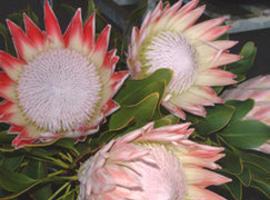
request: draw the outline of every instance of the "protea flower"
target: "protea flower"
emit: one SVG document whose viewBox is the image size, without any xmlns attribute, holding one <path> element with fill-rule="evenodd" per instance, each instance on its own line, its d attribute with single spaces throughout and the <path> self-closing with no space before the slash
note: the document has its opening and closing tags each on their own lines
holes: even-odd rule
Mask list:
<svg viewBox="0 0 270 200">
<path fill-rule="evenodd" d="M 218 200 L 223 200 L 224 198 L 206 189 L 209 185 L 219 185 L 230 181 L 229 179 L 209 170 L 219 169 L 220 167 L 214 162 L 224 156 L 219 152 L 223 152 L 223 148 L 212 147 L 198 144 L 188 140 L 188 136 L 192 133 L 193 129 L 188 129 L 189 123 L 175 125 L 154 129 L 151 123 L 142 128 L 132 132 L 121 138 L 112 141 L 104 147 L 97 153 L 83 164 L 79 176 L 80 184 L 80 191 L 79 200 L 124 200 L 128 199 L 133 200 L 182 200 L 186 199 L 195 200 L 201 199 Z"/>
<path fill-rule="evenodd" d="M 226 40 L 214 41 L 230 29 L 230 26 L 222 25 L 226 19 L 225 17 L 214 19 L 193 25 L 205 10 L 205 6 L 197 7 L 199 0 L 193 0 L 181 8 L 181 0 L 171 7 L 167 4 L 164 9 L 161 1 L 153 11 L 147 14 L 143 22 L 141 28 L 134 27 L 130 44 L 128 58 L 128 64 L 131 74 L 134 79 L 140 79 L 147 76 L 156 70 L 162 68 L 168 68 L 172 70 L 174 74 L 161 104 L 180 118 L 185 118 L 185 114 L 183 110 L 199 116 L 206 116 L 206 111 L 204 106 L 211 106 L 217 103 L 223 103 L 222 99 L 217 96 L 211 86 L 222 86 L 235 83 L 235 75 L 219 68 L 219 67 L 239 60 L 241 56 L 228 53 L 228 49 L 234 46 L 238 42 Z"/>
<path fill-rule="evenodd" d="M 253 109 L 249 112 L 245 118 L 248 119 L 254 120 L 258 120 L 266 124 L 266 125 L 270 126 L 270 75 L 266 75 L 268 76 L 259 76 L 249 80 L 239 85 L 235 88 L 230 90 L 225 91 L 223 95 L 224 99 L 229 100 L 243 100 L 252 99 L 255 101 L 255 105 Z M 268 142 L 260 147 L 259 148 L 262 152 L 269 153 L 270 155 L 270 141 L 268 141 Z"/>
<path fill-rule="evenodd" d="M 52 140 L 62 137 L 81 137 L 96 131 L 100 122 L 119 106 L 111 99 L 127 76 L 127 71 L 118 72 L 114 72 L 114 67 L 118 60 L 115 50 L 107 51 L 111 26 L 106 26 L 95 42 L 95 15 L 91 16 L 83 26 L 82 22 L 81 11 L 79 8 L 64 34 L 61 33 L 59 23 L 47 0 L 44 7 L 45 17 L 44 25 L 47 31 L 41 31 L 26 14 L 24 15 L 25 31 L 8 19 L 7 22 L 17 53 L 17 57 L 14 57 L 2 51 L 0 53 L 0 65 L 4 71 L 0 75 L 0 95 L 5 99 L 0 106 L 1 121 L 10 124 L 10 132 L 19 134 L 13 141 L 13 145 L 18 147 L 33 143 Z"/>
</svg>

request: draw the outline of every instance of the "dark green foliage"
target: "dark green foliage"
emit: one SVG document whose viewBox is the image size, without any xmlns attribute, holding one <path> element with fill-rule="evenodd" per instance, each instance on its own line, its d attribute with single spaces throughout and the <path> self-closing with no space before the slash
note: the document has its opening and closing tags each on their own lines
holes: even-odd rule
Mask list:
<svg viewBox="0 0 270 200">
<path fill-rule="evenodd" d="M 172 77 L 172 71 L 164 69 L 157 71 L 147 78 L 142 80 L 127 80 L 115 98 L 122 107 L 110 117 L 97 134 L 87 137 L 84 142 L 74 143 L 74 139 L 63 139 L 51 144 L 42 144 L 27 148 L 16 150 L 10 145 L 15 136 L 7 134 L 7 128 L 6 124 L 1 124 L 0 141 L 0 200 L 15 199 L 44 200 L 76 200 L 79 192 L 79 184 L 77 176 L 81 163 L 91 156 L 112 139 L 144 125 L 149 122 L 154 121 L 156 127 L 164 126 L 179 123 L 179 119 L 162 109 L 160 103 L 166 88 Z M 252 150 L 270 139 L 270 128 L 258 121 L 245 120 L 246 114 L 252 109 L 254 104 L 252 100 L 245 101 L 229 101 L 222 105 L 217 105 L 207 109 L 208 115 L 204 118 L 189 115 L 186 121 L 190 121 L 196 130 L 190 137 L 197 142 L 224 147 L 226 156 L 218 163 L 224 168 L 218 171 L 234 181 L 221 187 L 215 187 L 211 188 L 229 199 L 238 200 L 246 199 L 247 194 L 251 193 L 260 199 L 270 199 L 270 160 L 268 155 Z M 111 47 L 119 49 L 120 61 L 117 69 L 126 69 L 126 54 L 131 25 L 141 19 L 146 9 L 145 1 L 141 1 L 140 5 L 130 16 L 130 24 L 125 33 L 113 28 L 111 38 Z M 244 80 L 247 72 L 253 65 L 257 50 L 253 43 L 249 42 L 241 50 L 242 60 L 230 66 L 225 68 L 238 75 L 238 81 Z M 88 0 L 84 19 L 96 12 L 97 33 L 101 31 L 108 22 L 95 5 L 93 0 Z M 30 8 L 10 15 L 9 18 L 22 26 L 22 12 L 27 12 L 35 22 L 41 24 L 40 20 Z M 0 24 L 0 36 L 7 51 L 14 54 L 6 25 Z M 60 9 L 71 17 L 77 9 L 67 4 L 58 5 L 58 1 L 55 1 L 54 6 Z M 220 94 L 225 88 L 220 87 L 215 89 Z"/>
</svg>

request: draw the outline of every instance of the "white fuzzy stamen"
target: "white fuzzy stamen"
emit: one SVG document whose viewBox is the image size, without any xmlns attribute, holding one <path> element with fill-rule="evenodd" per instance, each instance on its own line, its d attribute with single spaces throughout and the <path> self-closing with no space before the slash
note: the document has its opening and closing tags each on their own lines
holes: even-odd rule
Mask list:
<svg viewBox="0 0 270 200">
<path fill-rule="evenodd" d="M 170 82 L 169 89 L 170 92 L 174 92 L 178 94 L 181 93 L 190 87 L 193 83 L 197 68 L 196 57 L 196 52 L 186 40 L 184 37 L 176 33 L 170 32 L 164 32 L 154 37 L 145 54 L 146 55 L 147 63 L 149 67 L 148 72 L 152 73 L 157 70 L 161 68 L 167 68 L 172 69 L 174 73 L 172 81 Z"/>
<path fill-rule="evenodd" d="M 17 88 L 19 103 L 27 117 L 39 127 L 55 132 L 63 130 L 70 130 L 74 128 L 77 128 L 85 122 L 93 113 L 97 104 L 100 99 L 99 94 L 101 87 L 99 76 L 93 63 L 84 56 L 77 52 L 66 49 L 50 50 L 42 54 L 26 66 L 20 78 Z"/>
</svg>

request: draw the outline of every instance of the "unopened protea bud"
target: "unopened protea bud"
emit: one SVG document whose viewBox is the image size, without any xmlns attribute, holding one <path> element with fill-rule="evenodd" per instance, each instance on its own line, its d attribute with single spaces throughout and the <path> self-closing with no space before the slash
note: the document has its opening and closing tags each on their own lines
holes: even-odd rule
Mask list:
<svg viewBox="0 0 270 200">
<path fill-rule="evenodd" d="M 188 129 L 189 124 L 183 124 L 154 129 L 152 122 L 144 127 L 130 133 L 123 137 L 110 142 L 92 157 L 84 163 L 79 174 L 80 186 L 80 192 L 79 199 L 82 200 L 180 200 L 188 199 L 193 200 L 203 199 L 214 200 L 223 200 L 224 198 L 206 189 L 210 185 L 220 185 L 231 180 L 214 172 L 207 169 L 213 170 L 221 168 L 214 162 L 224 156 L 222 153 L 223 148 L 212 147 L 198 144 L 188 140 L 188 136 L 192 133 L 192 129 Z"/>
<path fill-rule="evenodd" d="M 233 100 L 231 99 L 239 100 L 243 100 L 252 99 L 255 101 L 255 105 L 253 109 L 250 111 L 246 117 L 246 119 L 253 119 L 258 120 L 270 126 L 270 75 L 266 75 L 268 76 L 260 76 L 249 80 L 241 84 L 236 88 L 226 91 L 223 95 L 223 97 L 227 100 Z M 260 150 L 266 153 L 270 153 L 270 141 L 258 148 Z"/>
</svg>

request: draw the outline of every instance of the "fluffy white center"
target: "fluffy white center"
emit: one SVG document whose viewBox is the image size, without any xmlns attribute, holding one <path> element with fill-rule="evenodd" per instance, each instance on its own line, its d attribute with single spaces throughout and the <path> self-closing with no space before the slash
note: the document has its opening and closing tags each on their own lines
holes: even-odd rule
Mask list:
<svg viewBox="0 0 270 200">
<path fill-rule="evenodd" d="M 163 32 L 158 35 L 154 37 L 151 43 L 148 47 L 145 54 L 147 62 L 148 72 L 152 73 L 158 69 L 163 68 L 167 68 L 171 69 L 174 73 L 172 80 L 169 86 L 169 92 L 175 92 L 178 94 L 184 91 L 191 86 L 194 80 L 196 73 L 197 68 L 196 57 L 196 52 L 186 40 L 184 37 L 179 34 L 171 32 Z"/>
<path fill-rule="evenodd" d="M 25 66 L 25 69 L 20 78 L 17 88 L 19 103 L 27 117 L 39 127 L 55 132 L 63 130 L 69 130 L 80 127 L 93 113 L 100 98 L 99 93 L 101 86 L 96 68 L 87 58 L 77 52 L 66 49 L 50 50 L 42 54 Z"/>
<path fill-rule="evenodd" d="M 181 200 L 185 199 L 187 186 L 185 182 L 185 179 L 182 167 L 178 159 L 174 155 L 169 152 L 162 146 L 158 147 L 153 147 L 149 156 L 151 156 L 151 159 L 155 160 L 158 167 L 148 164 L 141 162 L 135 162 L 132 166 L 140 176 L 140 183 L 141 181 L 143 191 L 142 192 L 143 199 L 168 200 Z"/>
</svg>

